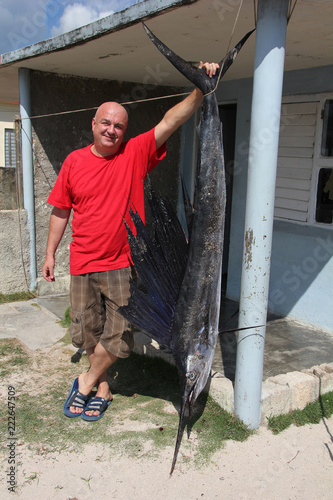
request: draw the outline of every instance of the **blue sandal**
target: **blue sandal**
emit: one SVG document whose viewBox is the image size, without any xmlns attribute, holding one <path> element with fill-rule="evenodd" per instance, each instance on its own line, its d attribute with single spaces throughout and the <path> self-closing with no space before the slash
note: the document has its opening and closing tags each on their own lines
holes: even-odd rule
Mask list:
<svg viewBox="0 0 333 500">
<path fill-rule="evenodd" d="M 106 410 L 110 405 L 112 401 L 108 401 L 105 399 L 97 396 L 93 396 L 89 401 L 83 412 L 81 413 L 81 417 L 83 420 L 90 421 L 95 421 L 101 419 L 104 414 Z M 91 415 L 86 415 L 85 412 L 88 411 L 97 411 L 101 412 L 97 416 Z"/>
<path fill-rule="evenodd" d="M 81 413 L 72 413 L 69 408 L 73 406 L 80 408 L 85 409 L 86 405 L 89 395 L 85 395 L 81 393 L 78 389 L 79 385 L 77 377 L 73 383 L 67 399 L 63 407 L 63 411 L 66 416 L 70 418 L 73 418 L 81 416 Z"/>
</svg>

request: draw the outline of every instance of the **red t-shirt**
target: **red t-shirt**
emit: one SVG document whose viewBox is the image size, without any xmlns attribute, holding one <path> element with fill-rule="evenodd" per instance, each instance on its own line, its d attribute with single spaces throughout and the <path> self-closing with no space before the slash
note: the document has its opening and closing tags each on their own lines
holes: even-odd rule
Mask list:
<svg viewBox="0 0 333 500">
<path fill-rule="evenodd" d="M 70 249 L 70 273 L 75 275 L 123 268 L 132 264 L 124 218 L 133 231 L 134 226 L 129 213 L 129 207 L 138 212 L 144 222 L 144 192 L 143 187 L 145 176 L 166 156 L 166 147 L 165 143 L 157 152 L 153 129 L 145 133 L 122 143 L 118 151 L 115 155 L 104 157 L 96 156 L 91 150 L 91 145 L 73 152 L 65 159 L 55 184 L 48 198 L 48 203 L 61 209 L 73 209 L 72 232 L 73 239 Z"/>
</svg>

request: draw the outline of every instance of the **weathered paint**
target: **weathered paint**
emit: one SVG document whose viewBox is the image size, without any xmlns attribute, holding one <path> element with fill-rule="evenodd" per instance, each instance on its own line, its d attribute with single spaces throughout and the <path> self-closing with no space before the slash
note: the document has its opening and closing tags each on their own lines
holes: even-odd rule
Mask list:
<svg viewBox="0 0 333 500">
<path fill-rule="evenodd" d="M 253 246 L 255 243 L 255 239 L 253 235 L 253 231 L 252 229 L 248 229 L 245 234 L 244 243 L 245 246 L 244 257 L 245 266 L 248 267 L 251 265 L 252 259 L 252 250 Z"/>
</svg>

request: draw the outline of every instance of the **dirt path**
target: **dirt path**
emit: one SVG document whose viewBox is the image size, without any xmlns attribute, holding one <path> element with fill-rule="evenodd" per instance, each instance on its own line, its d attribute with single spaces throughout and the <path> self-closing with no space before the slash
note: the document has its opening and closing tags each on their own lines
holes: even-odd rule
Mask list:
<svg viewBox="0 0 333 500">
<path fill-rule="evenodd" d="M 110 456 L 109 452 L 101 446 L 87 446 L 81 454 L 69 453 L 54 453 L 44 456 L 33 456 L 28 449 L 20 449 L 20 460 L 21 464 L 18 468 L 18 482 L 17 495 L 21 500 L 42 499 L 75 499 L 81 500 L 96 499 L 171 499 L 245 499 L 299 499 L 306 500 L 333 499 L 333 464 L 331 456 L 333 445 L 325 425 L 321 424 L 299 428 L 292 427 L 276 437 L 264 428 L 243 443 L 228 442 L 225 448 L 215 456 L 210 467 L 199 470 L 179 462 L 173 475 L 169 479 L 170 459 L 172 452 L 172 447 L 164 452 L 158 459 L 144 460 Z M 326 424 L 333 428 L 333 417 Z"/>
</svg>

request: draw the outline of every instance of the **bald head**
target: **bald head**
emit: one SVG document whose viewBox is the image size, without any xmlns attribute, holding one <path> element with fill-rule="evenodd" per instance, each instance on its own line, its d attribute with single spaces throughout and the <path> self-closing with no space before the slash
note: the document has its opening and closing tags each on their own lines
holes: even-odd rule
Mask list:
<svg viewBox="0 0 333 500">
<path fill-rule="evenodd" d="M 97 119 L 105 114 L 116 113 L 120 113 L 127 124 L 128 120 L 128 115 L 126 109 L 120 104 L 116 102 L 111 101 L 109 102 L 105 102 L 99 106 L 97 110 L 95 115 L 95 119 Z"/>
<path fill-rule="evenodd" d="M 114 102 L 104 102 L 97 110 L 95 116 L 92 121 L 92 128 L 94 139 L 94 144 L 92 148 L 92 151 L 99 156 L 106 156 L 114 154 L 117 152 L 123 140 L 124 134 L 126 130 L 128 122 L 128 116 L 124 107 L 118 103 Z"/>
</svg>

